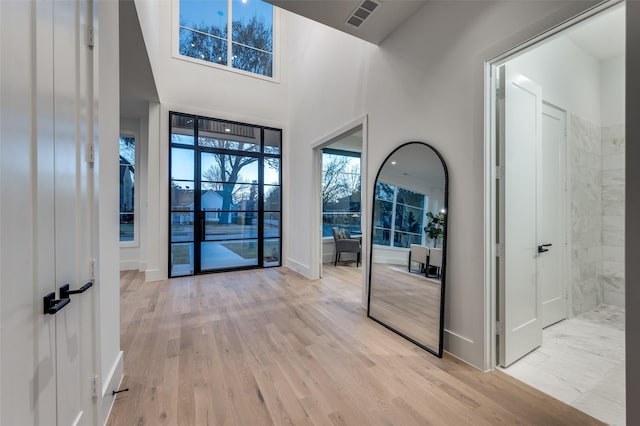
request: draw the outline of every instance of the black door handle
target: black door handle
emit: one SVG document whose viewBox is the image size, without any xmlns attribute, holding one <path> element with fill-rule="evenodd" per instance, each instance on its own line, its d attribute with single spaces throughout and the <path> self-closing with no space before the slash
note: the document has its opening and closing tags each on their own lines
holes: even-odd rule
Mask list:
<svg viewBox="0 0 640 426">
<path fill-rule="evenodd" d="M 205 241 L 206 239 L 206 216 L 204 212 L 201 212 L 200 215 L 201 236 L 201 241 Z"/>
<path fill-rule="evenodd" d="M 79 294 L 83 293 L 87 290 L 93 286 L 93 282 L 88 282 L 85 284 L 80 288 L 76 290 L 70 290 L 70 285 L 66 284 L 60 287 L 60 298 L 63 299 L 67 299 L 73 294 Z"/>
<path fill-rule="evenodd" d="M 538 253 L 542 253 L 550 251 L 549 250 L 544 247 L 550 247 L 553 245 L 551 244 L 543 244 L 538 246 Z"/>
<path fill-rule="evenodd" d="M 70 299 L 68 298 L 55 299 L 55 293 L 52 292 L 43 297 L 43 313 L 52 315 L 57 313 L 63 308 L 70 303 Z"/>
</svg>

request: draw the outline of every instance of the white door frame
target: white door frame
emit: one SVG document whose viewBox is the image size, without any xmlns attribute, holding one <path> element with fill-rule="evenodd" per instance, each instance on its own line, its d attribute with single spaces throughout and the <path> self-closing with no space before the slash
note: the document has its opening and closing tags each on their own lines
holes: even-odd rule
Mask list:
<svg viewBox="0 0 640 426">
<path fill-rule="evenodd" d="M 362 306 L 366 307 L 367 295 L 368 260 L 369 223 L 368 176 L 367 169 L 368 133 L 368 116 L 364 114 L 319 139 L 311 145 L 312 151 L 312 229 L 312 239 L 311 270 L 312 278 L 316 279 L 322 277 L 322 248 L 323 240 L 321 235 L 322 213 L 322 149 L 341 137 L 358 127 L 362 127 L 361 179 L 361 218 L 362 238 L 361 261 L 363 273 L 362 278 Z"/>
<path fill-rule="evenodd" d="M 484 271 L 485 293 L 484 297 L 485 361 L 485 371 L 497 367 L 497 341 L 496 336 L 497 326 L 496 321 L 498 308 L 496 304 L 497 289 L 497 275 L 498 271 L 495 260 L 498 254 L 496 234 L 499 226 L 495 209 L 498 193 L 495 183 L 499 173 L 496 158 L 497 153 L 496 105 L 497 68 L 511 59 L 537 46 L 544 41 L 579 23 L 623 2 L 625 0 L 611 0 L 598 5 L 553 28 L 501 54 L 485 63 L 485 105 L 484 181 Z"/>
</svg>

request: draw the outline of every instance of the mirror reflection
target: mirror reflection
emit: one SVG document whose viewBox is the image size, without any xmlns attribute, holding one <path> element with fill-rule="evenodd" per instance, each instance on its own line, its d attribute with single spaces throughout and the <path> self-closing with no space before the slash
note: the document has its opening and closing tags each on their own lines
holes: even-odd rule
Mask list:
<svg viewBox="0 0 640 426">
<path fill-rule="evenodd" d="M 447 170 L 441 156 L 429 145 L 419 142 L 411 142 L 398 148 L 386 159 L 378 173 L 374 188 L 368 316 L 373 319 L 438 356 L 442 356 L 444 286 L 446 261 Z"/>
</svg>

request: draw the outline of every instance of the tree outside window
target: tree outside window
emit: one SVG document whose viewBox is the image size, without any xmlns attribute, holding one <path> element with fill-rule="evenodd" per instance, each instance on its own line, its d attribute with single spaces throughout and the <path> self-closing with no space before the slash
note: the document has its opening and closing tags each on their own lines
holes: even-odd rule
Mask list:
<svg viewBox="0 0 640 426">
<path fill-rule="evenodd" d="M 269 77 L 273 77 L 273 6 L 259 0 L 180 0 L 179 43 L 179 54 L 201 60 Z"/>
<path fill-rule="evenodd" d="M 323 238 L 332 236 L 331 228 L 336 227 L 345 229 L 351 233 L 361 234 L 361 179 L 359 154 L 347 153 L 342 154 L 333 150 L 329 153 L 323 151 L 323 180 L 322 193 L 323 215 Z"/>
<path fill-rule="evenodd" d="M 120 174 L 120 242 L 131 242 L 135 240 L 134 215 L 135 211 L 135 161 L 136 145 L 134 136 L 121 136 L 119 140 Z"/>
</svg>

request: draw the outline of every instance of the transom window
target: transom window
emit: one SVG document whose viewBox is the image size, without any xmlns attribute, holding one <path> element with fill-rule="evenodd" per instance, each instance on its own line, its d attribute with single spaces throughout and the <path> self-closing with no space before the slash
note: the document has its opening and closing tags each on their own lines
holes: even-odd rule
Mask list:
<svg viewBox="0 0 640 426">
<path fill-rule="evenodd" d="M 274 10 L 271 4 L 258 0 L 179 0 L 179 55 L 268 77 L 273 77 L 273 21 Z"/>
</svg>

